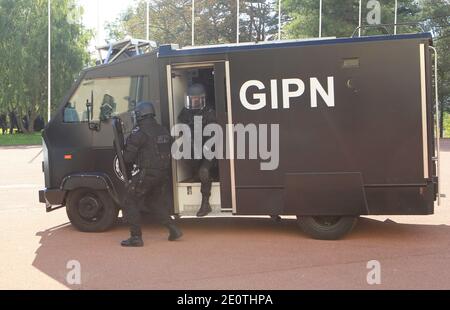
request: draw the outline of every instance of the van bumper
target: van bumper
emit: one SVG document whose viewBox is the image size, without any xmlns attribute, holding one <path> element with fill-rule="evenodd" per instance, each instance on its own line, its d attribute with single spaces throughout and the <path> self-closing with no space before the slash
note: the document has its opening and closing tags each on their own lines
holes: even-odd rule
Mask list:
<svg viewBox="0 0 450 310">
<path fill-rule="evenodd" d="M 43 190 L 39 190 L 39 201 L 46 204 L 46 208 L 47 212 L 50 212 L 55 210 L 58 209 L 64 205 L 65 199 L 66 191 L 59 189 L 47 189 Z M 53 206 L 57 206 L 58 207 L 53 207 Z"/>
</svg>

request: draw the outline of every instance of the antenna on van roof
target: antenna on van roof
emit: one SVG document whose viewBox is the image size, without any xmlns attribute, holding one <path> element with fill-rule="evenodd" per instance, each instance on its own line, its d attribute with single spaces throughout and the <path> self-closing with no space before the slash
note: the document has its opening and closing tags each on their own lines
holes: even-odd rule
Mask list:
<svg viewBox="0 0 450 310">
<path fill-rule="evenodd" d="M 157 43 L 153 41 L 138 39 L 129 38 L 125 38 L 124 40 L 116 42 L 111 42 L 107 45 L 96 47 L 99 53 L 101 64 L 108 64 L 120 59 L 124 59 L 129 58 L 147 53 L 157 48 Z M 102 52 L 106 52 L 106 57 L 103 57 Z"/>
</svg>

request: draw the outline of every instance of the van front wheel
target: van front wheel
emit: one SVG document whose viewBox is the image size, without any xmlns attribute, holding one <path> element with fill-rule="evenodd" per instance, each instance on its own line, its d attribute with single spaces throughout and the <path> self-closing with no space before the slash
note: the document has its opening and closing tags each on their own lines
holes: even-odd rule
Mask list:
<svg viewBox="0 0 450 310">
<path fill-rule="evenodd" d="M 117 219 L 118 215 L 118 208 L 106 191 L 99 191 L 83 188 L 69 192 L 66 202 L 66 212 L 71 223 L 79 230 L 85 232 L 102 232 L 107 230 L 113 226 Z"/>
<path fill-rule="evenodd" d="M 335 240 L 340 239 L 350 232 L 356 224 L 357 220 L 357 216 L 297 216 L 297 221 L 299 226 L 306 234 L 315 239 L 326 240 Z"/>
</svg>

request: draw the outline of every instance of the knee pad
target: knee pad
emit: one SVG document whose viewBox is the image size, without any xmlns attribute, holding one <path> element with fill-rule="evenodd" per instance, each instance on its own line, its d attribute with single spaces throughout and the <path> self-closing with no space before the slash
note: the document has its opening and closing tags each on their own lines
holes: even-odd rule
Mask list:
<svg viewBox="0 0 450 310">
<path fill-rule="evenodd" d="M 202 167 L 199 170 L 199 177 L 202 182 L 205 182 L 209 181 L 210 177 L 210 173 L 208 168 Z"/>
</svg>

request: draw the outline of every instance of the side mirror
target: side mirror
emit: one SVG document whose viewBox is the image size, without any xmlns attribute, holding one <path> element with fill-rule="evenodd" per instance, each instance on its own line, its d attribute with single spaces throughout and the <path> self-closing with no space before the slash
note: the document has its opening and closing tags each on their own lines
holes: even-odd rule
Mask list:
<svg viewBox="0 0 450 310">
<path fill-rule="evenodd" d="M 91 91 L 91 100 L 90 102 L 88 98 L 86 101 L 87 114 L 88 122 L 89 129 L 98 131 L 99 129 L 100 131 L 100 124 L 92 121 L 93 117 L 94 98 L 93 91 Z"/>
</svg>

